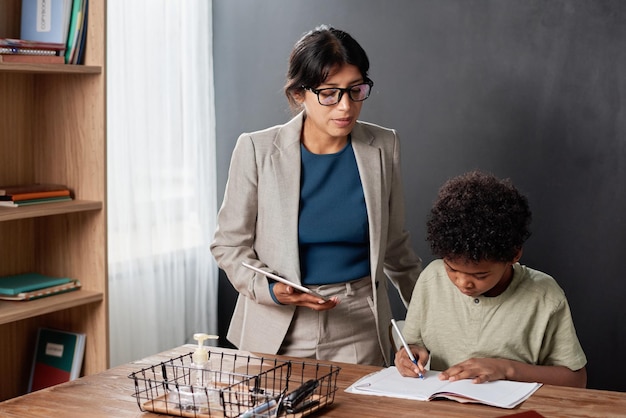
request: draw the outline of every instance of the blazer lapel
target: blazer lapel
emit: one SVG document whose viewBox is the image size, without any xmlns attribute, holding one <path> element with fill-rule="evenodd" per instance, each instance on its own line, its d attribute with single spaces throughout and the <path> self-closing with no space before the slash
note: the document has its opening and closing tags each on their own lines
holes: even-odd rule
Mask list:
<svg viewBox="0 0 626 418">
<path fill-rule="evenodd" d="M 378 260 L 380 245 L 378 245 L 381 237 L 381 221 L 382 189 L 382 170 L 381 153 L 380 149 L 372 145 L 374 138 L 367 130 L 357 123 L 352 132 L 352 144 L 359 171 L 365 199 L 368 215 L 370 239 L 370 250 L 372 263 Z M 376 266 L 372 265 L 372 271 L 375 271 Z"/>
<path fill-rule="evenodd" d="M 274 140 L 274 151 L 270 157 L 277 186 L 277 195 L 281 209 L 280 215 L 283 219 L 284 230 L 278 235 L 284 242 L 284 247 L 287 251 L 283 258 L 291 263 L 291 271 L 297 272 L 297 277 L 289 277 L 301 283 L 301 278 L 298 241 L 298 228 L 300 185 L 301 163 L 300 137 L 303 123 L 303 113 L 300 113 L 281 128 Z"/>
</svg>

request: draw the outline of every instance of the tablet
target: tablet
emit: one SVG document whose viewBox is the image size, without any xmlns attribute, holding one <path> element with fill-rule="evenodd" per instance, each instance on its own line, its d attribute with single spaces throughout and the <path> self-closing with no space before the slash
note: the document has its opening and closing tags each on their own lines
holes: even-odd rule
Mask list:
<svg viewBox="0 0 626 418">
<path fill-rule="evenodd" d="M 270 273 L 246 263 L 242 262 L 243 266 L 254 271 L 274 280 L 290 286 L 296 289 L 301 292 L 309 294 L 322 299 L 329 302 L 330 298 L 322 295 L 308 288 L 295 283 L 277 275 Z"/>
</svg>

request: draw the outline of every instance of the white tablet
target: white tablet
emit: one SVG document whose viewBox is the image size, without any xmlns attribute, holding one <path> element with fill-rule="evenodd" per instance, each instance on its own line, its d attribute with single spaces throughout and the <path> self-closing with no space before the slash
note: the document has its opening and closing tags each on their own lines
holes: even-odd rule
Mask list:
<svg viewBox="0 0 626 418">
<path fill-rule="evenodd" d="M 261 274 L 265 275 L 267 277 L 280 282 L 287 285 L 291 286 L 301 292 L 309 294 L 322 299 L 329 302 L 330 298 L 322 295 L 308 288 L 295 283 L 277 275 L 270 273 L 246 263 L 242 262 L 243 266 Z"/>
</svg>

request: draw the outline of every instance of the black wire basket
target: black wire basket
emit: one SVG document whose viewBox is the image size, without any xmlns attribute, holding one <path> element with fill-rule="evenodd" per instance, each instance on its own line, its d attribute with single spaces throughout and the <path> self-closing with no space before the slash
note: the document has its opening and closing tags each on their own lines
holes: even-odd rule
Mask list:
<svg viewBox="0 0 626 418">
<path fill-rule="evenodd" d="M 192 352 L 142 369 L 129 375 L 134 381 L 135 391 L 133 395 L 136 399 L 140 410 L 173 416 L 192 417 L 239 417 L 243 418 L 302 417 L 332 404 L 337 387 L 337 376 L 341 368 L 334 365 L 312 362 L 282 361 L 272 358 L 209 351 L 209 368 L 197 369 L 192 366 Z"/>
</svg>

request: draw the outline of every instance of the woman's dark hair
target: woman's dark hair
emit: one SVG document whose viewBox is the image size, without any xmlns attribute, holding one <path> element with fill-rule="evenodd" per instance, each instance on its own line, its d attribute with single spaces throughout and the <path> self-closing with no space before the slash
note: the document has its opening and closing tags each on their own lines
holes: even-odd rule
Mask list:
<svg viewBox="0 0 626 418">
<path fill-rule="evenodd" d="M 499 180 L 494 176 L 477 171 L 473 171 L 451 179 L 443 185 L 431 210 L 427 224 L 427 239 L 430 243 L 433 254 L 439 258 L 460 259 L 476 262 L 487 260 L 497 262 L 511 262 L 530 235 L 529 228 L 532 216 L 526 197 L 519 193 L 509 179 Z"/>
<path fill-rule="evenodd" d="M 303 87 L 316 88 L 326 80 L 333 68 L 346 64 L 354 65 L 359 69 L 364 80 L 368 80 L 369 61 L 366 53 L 356 40 L 347 33 L 343 31 L 326 25 L 322 25 L 307 33 L 296 43 L 290 55 L 287 76 L 287 80 L 284 90 L 291 107 L 294 111 L 300 109 L 300 104 L 294 99 L 294 94 L 303 91 Z"/>
</svg>

